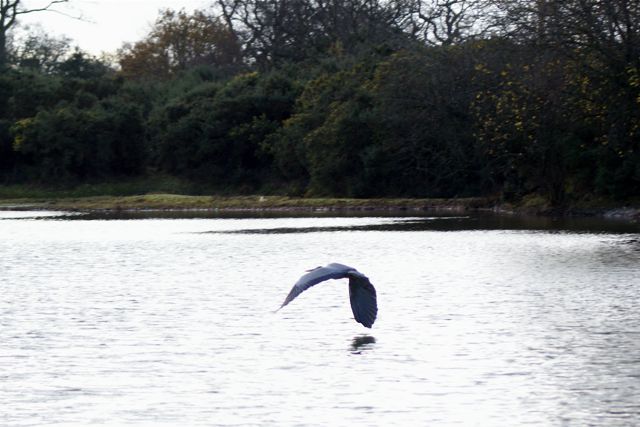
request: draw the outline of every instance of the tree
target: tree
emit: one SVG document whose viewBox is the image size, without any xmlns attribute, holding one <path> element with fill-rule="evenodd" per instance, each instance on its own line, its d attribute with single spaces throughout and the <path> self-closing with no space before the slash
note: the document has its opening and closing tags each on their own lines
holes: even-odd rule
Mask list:
<svg viewBox="0 0 640 427">
<path fill-rule="evenodd" d="M 574 92 L 579 98 L 576 102 L 583 106 L 583 118 L 591 123 L 590 139 L 583 144 L 593 152 L 592 169 L 598 171 L 596 190 L 617 197 L 627 197 L 640 183 L 640 168 L 638 164 L 640 157 L 640 85 L 637 77 L 640 73 L 640 0 L 494 0 L 494 4 L 501 10 L 501 25 L 504 35 L 516 41 L 526 49 L 531 49 L 531 57 L 537 60 L 550 56 L 558 58 L 571 68 L 571 83 L 580 89 Z M 551 103 L 549 108 L 558 114 L 559 105 Z"/>
<path fill-rule="evenodd" d="M 383 194 L 388 188 L 377 187 L 378 182 L 372 182 L 371 148 L 375 146 L 380 127 L 380 116 L 376 115 L 370 81 L 375 69 L 375 62 L 363 61 L 338 71 L 326 72 L 307 82 L 303 92 L 297 99 L 295 113 L 283 123 L 282 127 L 267 140 L 267 147 L 281 176 L 287 181 L 288 189 L 296 194 L 305 194 L 317 196 L 336 196 L 363 197 Z"/>
<path fill-rule="evenodd" d="M 501 184 L 504 198 L 518 198 L 533 192 L 546 196 L 554 205 L 563 204 L 568 180 L 567 160 L 571 147 L 577 139 L 575 130 L 578 126 L 578 116 L 570 92 L 571 76 L 568 72 L 567 63 L 551 56 L 545 58 L 531 53 L 525 56 L 524 49 L 518 57 L 512 56 L 507 64 L 478 64 L 476 80 L 483 83 L 484 89 L 477 92 L 472 108 L 476 115 L 476 139 L 485 152 L 491 168 L 492 178 Z"/>
<path fill-rule="evenodd" d="M 242 41 L 246 55 L 259 65 L 276 62 L 285 57 L 292 59 L 302 57 L 308 49 L 303 40 L 315 36 L 310 23 L 313 12 L 309 6 L 309 2 L 305 0 L 296 0 L 292 1 L 280 0 L 222 0 L 218 3 L 228 24 Z"/>
<path fill-rule="evenodd" d="M 493 26 L 490 20 L 492 8 L 487 0 L 408 0 L 407 12 L 403 20 L 403 28 L 409 33 L 428 44 L 437 45 L 441 44 L 446 45 L 460 43 L 471 38 L 485 37 L 490 33 Z"/>
<path fill-rule="evenodd" d="M 368 163 L 377 187 L 382 188 L 388 193 L 394 192 L 409 196 L 448 197 L 476 194 L 487 190 L 488 185 L 483 157 L 477 148 L 473 134 L 473 119 L 469 109 L 476 88 L 473 80 L 474 64 L 473 58 L 482 55 L 482 50 L 471 43 L 461 46 L 439 46 L 423 48 L 412 52 L 399 52 L 380 64 L 377 69 L 373 82 L 377 121 L 381 129 L 376 144 L 370 147 Z"/>
<path fill-rule="evenodd" d="M 143 121 L 139 107 L 115 98 L 109 98 L 86 107 L 77 103 L 63 103 L 52 109 L 39 111 L 35 116 L 16 121 L 11 130 L 14 137 L 14 149 L 22 156 L 27 174 L 30 179 L 41 182 L 72 182 L 79 179 L 102 179 L 115 176 L 128 176 L 139 174 L 144 168 Z"/>
<path fill-rule="evenodd" d="M 256 188 L 269 176 L 271 165 L 271 158 L 263 147 L 263 142 L 290 115 L 297 92 L 295 82 L 285 73 L 273 73 L 266 74 L 250 73 L 237 76 L 223 84 L 219 82 L 208 82 L 161 105 L 152 113 L 150 143 L 154 164 L 162 171 L 217 186 Z"/>
<path fill-rule="evenodd" d="M 8 52 L 7 47 L 8 37 L 8 33 L 15 25 L 19 16 L 26 14 L 44 11 L 52 11 L 55 5 L 68 2 L 68 0 L 51 0 L 39 7 L 26 8 L 22 0 L 0 0 L 0 69 L 6 67 L 8 60 Z"/>
<path fill-rule="evenodd" d="M 349 0 L 345 1 L 337 0 L 316 0 L 317 15 L 323 36 L 329 41 L 331 47 L 337 46 L 342 48 L 346 53 L 356 54 L 364 48 L 365 52 L 369 48 L 378 48 L 382 45 L 389 47 L 393 50 L 408 47 L 410 39 L 404 32 L 401 23 L 411 11 L 406 0 Z"/>
<path fill-rule="evenodd" d="M 504 35 L 523 43 L 534 43 L 541 48 L 551 48 L 573 58 L 585 57 L 585 54 L 594 55 L 607 67 L 615 69 L 624 69 L 629 65 L 640 66 L 640 0 L 493 0 L 493 6 L 500 12 L 495 14 L 494 18 L 501 27 Z"/>
<path fill-rule="evenodd" d="M 53 73 L 62 61 L 63 63 L 69 52 L 71 43 L 71 39 L 64 36 L 58 37 L 47 34 L 41 26 L 35 26 L 25 35 L 14 41 L 14 45 L 10 54 L 11 58 L 10 62 L 23 68 L 27 68 L 40 71 L 46 73 Z"/>
<path fill-rule="evenodd" d="M 165 79 L 189 68 L 202 65 L 210 65 L 220 67 L 240 65 L 241 59 L 239 45 L 233 34 L 222 20 L 203 11 L 196 10 L 191 15 L 182 10 L 178 12 L 166 9 L 161 12 L 148 36 L 142 40 L 132 45 L 126 45 L 118 51 L 120 65 L 125 76 L 136 78 L 151 77 Z"/>
<path fill-rule="evenodd" d="M 216 0 L 228 25 L 241 41 L 247 58 L 260 68 L 276 67 L 286 62 L 315 58 L 332 50 L 350 54 L 383 44 L 395 46 L 399 44 L 406 44 L 407 38 L 399 25 L 406 10 L 404 1 L 362 0 Z"/>
<path fill-rule="evenodd" d="M 56 64 L 55 71 L 58 74 L 65 77 L 85 79 L 97 78 L 103 76 L 113 70 L 106 64 L 100 60 L 76 48 L 73 53 L 63 60 Z"/>
</svg>

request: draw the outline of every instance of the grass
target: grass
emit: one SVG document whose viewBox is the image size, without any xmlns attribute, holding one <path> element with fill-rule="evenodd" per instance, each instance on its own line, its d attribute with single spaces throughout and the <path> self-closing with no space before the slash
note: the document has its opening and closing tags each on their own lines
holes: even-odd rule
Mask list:
<svg viewBox="0 0 640 427">
<path fill-rule="evenodd" d="M 218 195 L 187 195 L 202 193 L 203 188 L 194 188 L 192 184 L 170 177 L 150 177 L 133 180 L 94 184 L 84 184 L 74 187 L 51 187 L 23 185 L 0 186 L 0 208 L 79 210 L 221 210 L 421 210 L 432 209 L 461 210 L 490 206 L 490 200 L 482 198 L 450 199 L 419 199 L 397 198 L 360 199 L 340 198 L 304 198 L 268 195 L 236 195 L 232 196 Z"/>
<path fill-rule="evenodd" d="M 187 210 L 196 209 L 219 210 L 408 210 L 444 209 L 451 210 L 462 210 L 481 207 L 481 199 L 350 199 L 328 198 L 294 198 L 283 196 L 196 196 L 172 194 L 145 194 L 143 195 L 69 197 L 43 198 L 39 197 L 23 198 L 12 198 L 0 200 L 0 207 L 18 207 L 34 209 L 87 210 Z"/>
<path fill-rule="evenodd" d="M 0 186 L 0 209 L 48 209 L 78 211 L 125 210 L 218 210 L 235 211 L 258 210 L 354 211 L 409 210 L 444 210 L 457 212 L 495 209 L 505 212 L 536 214 L 558 214 L 549 209 L 548 200 L 538 195 L 529 195 L 514 205 L 485 197 L 449 199 L 376 198 L 372 199 L 332 198 L 310 198 L 269 195 L 210 195 L 202 195 L 207 190 L 173 177 L 153 176 L 136 179 L 95 184 L 84 184 L 73 187 L 51 187 L 27 185 Z M 585 214 L 600 214 L 611 209 L 629 205 L 639 207 L 640 201 L 624 204 L 603 200 L 577 200 L 567 209 L 567 213 L 580 215 Z"/>
<path fill-rule="evenodd" d="M 72 186 L 19 185 L 0 185 L 0 200 L 15 199 L 49 199 L 72 198 L 103 196 L 124 196 L 142 194 L 157 193 L 189 194 L 198 191 L 191 183 L 169 176 L 151 176 L 138 178 L 97 183 L 88 183 Z"/>
</svg>

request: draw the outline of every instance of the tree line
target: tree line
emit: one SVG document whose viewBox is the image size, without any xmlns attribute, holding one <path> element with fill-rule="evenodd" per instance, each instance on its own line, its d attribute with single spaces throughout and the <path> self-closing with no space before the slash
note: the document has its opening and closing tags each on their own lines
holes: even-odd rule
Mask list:
<svg viewBox="0 0 640 427">
<path fill-rule="evenodd" d="M 591 196 L 625 201 L 640 195 L 640 0 L 217 0 L 208 11 L 162 11 L 146 38 L 124 46 L 110 58 L 96 58 L 71 47 L 70 41 L 35 32 L 5 45 L 6 57 L 0 77 L 0 180 L 5 183 L 38 183 L 64 185 L 157 174 L 171 175 L 193 182 L 210 191 L 281 193 L 295 195 L 368 197 L 402 196 L 441 197 L 496 195 L 511 201 L 536 193 L 556 205 Z"/>
</svg>

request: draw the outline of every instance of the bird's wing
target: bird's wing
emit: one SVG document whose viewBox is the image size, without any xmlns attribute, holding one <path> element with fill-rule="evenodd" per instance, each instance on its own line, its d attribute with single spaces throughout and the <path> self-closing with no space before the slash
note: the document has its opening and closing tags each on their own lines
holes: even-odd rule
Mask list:
<svg viewBox="0 0 640 427">
<path fill-rule="evenodd" d="M 357 272 L 349 274 L 349 287 L 350 301 L 354 318 L 359 323 L 368 328 L 372 326 L 375 321 L 377 314 L 377 305 L 376 290 L 367 277 Z"/>
<path fill-rule="evenodd" d="M 331 279 L 338 279 L 347 277 L 349 272 L 356 271 L 353 268 L 339 264 L 333 263 L 323 267 L 317 267 L 301 277 L 295 284 L 283 303 L 280 308 L 284 307 L 304 291 L 313 286 L 323 281 Z"/>
</svg>

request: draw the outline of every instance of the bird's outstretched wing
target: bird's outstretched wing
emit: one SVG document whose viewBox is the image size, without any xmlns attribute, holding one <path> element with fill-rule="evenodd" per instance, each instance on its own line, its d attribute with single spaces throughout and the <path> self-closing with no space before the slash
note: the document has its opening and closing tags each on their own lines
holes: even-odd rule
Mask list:
<svg viewBox="0 0 640 427">
<path fill-rule="evenodd" d="M 368 328 L 372 326 L 375 321 L 377 314 L 377 305 L 376 290 L 367 277 L 357 272 L 348 274 L 349 280 L 349 289 L 350 301 L 354 318 L 359 323 Z"/>
<path fill-rule="evenodd" d="M 349 273 L 357 272 L 354 268 L 340 264 L 332 263 L 324 267 L 317 267 L 301 277 L 295 284 L 283 303 L 280 308 L 284 307 L 304 291 L 313 286 L 321 282 L 331 279 L 338 279 L 348 277 Z"/>
</svg>

